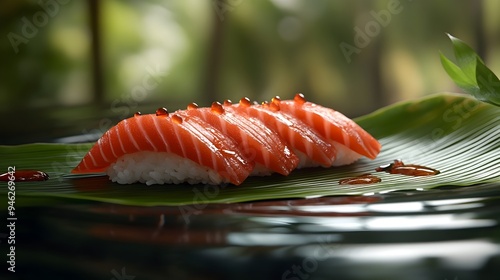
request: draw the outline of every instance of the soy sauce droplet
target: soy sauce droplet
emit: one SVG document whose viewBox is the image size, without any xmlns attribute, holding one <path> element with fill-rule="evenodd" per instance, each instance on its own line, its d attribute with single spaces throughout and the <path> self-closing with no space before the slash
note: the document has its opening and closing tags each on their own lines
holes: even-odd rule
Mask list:
<svg viewBox="0 0 500 280">
<path fill-rule="evenodd" d="M 138 111 L 139 112 L 135 112 L 134 115 L 134 117 L 137 117 L 142 115 L 142 113 Z"/>
<path fill-rule="evenodd" d="M 279 110 L 279 106 L 278 106 L 275 104 L 271 102 L 272 103 L 266 102 L 268 101 L 263 101 L 262 104 L 263 107 L 267 109 L 269 109 L 273 111 L 275 111 Z"/>
<path fill-rule="evenodd" d="M 239 103 L 240 103 L 241 106 L 247 107 L 251 106 L 251 103 L 249 98 L 247 97 L 245 97 L 241 99 Z"/>
<path fill-rule="evenodd" d="M 12 181 L 12 178 L 14 182 L 26 181 L 45 181 L 49 179 L 49 177 L 46 173 L 42 171 L 32 170 L 16 170 L 13 174 L 9 173 L 5 173 L 0 175 L 0 181 Z"/>
<path fill-rule="evenodd" d="M 223 114 L 225 110 L 224 109 L 220 103 L 218 102 L 213 102 L 211 106 L 211 111 L 214 113 L 219 114 Z"/>
<path fill-rule="evenodd" d="M 273 98 L 272 99 L 270 104 L 269 102 L 268 108 L 270 108 L 270 110 L 275 111 L 279 111 L 280 109 L 280 100 L 278 96 L 277 96 Z"/>
<path fill-rule="evenodd" d="M 299 105 L 305 104 L 306 100 L 303 94 L 301 93 L 297 93 L 294 98 L 294 102 Z"/>
<path fill-rule="evenodd" d="M 375 169 L 377 172 L 386 172 L 392 174 L 398 174 L 410 176 L 430 176 L 440 174 L 440 171 L 435 169 L 420 165 L 410 164 L 405 164 L 400 160 L 394 160 L 394 162 L 387 165 L 383 165 Z"/>
<path fill-rule="evenodd" d="M 194 110 L 198 108 L 199 106 L 195 103 L 191 103 L 187 105 L 187 109 L 190 110 Z"/>
<path fill-rule="evenodd" d="M 181 124 L 183 121 L 183 119 L 179 116 L 174 114 L 171 118 L 173 122 L 177 124 Z"/>
<path fill-rule="evenodd" d="M 378 177 L 374 175 L 368 174 L 364 174 L 359 176 L 343 179 L 338 182 L 341 185 L 346 185 L 365 184 L 369 184 L 378 183 L 382 181 L 381 178 Z"/>
<path fill-rule="evenodd" d="M 281 98 L 278 96 L 276 96 L 272 98 L 271 101 L 273 104 L 279 105 L 281 101 Z"/>
<path fill-rule="evenodd" d="M 280 108 L 279 104 L 275 103 L 270 103 L 269 108 L 274 111 L 279 111 L 280 109 Z"/>
<path fill-rule="evenodd" d="M 231 106 L 232 105 L 232 101 L 228 99 L 226 99 L 223 104 L 225 106 Z"/>
<path fill-rule="evenodd" d="M 162 107 L 163 108 L 158 108 L 156 111 L 156 116 L 168 116 L 168 112 L 166 108 Z"/>
</svg>

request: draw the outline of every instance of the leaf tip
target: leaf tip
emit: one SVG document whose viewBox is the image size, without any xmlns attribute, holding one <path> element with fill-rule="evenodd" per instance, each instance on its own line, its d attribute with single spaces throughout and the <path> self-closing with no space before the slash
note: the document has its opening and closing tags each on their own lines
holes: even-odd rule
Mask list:
<svg viewBox="0 0 500 280">
<path fill-rule="evenodd" d="M 446 32 L 445 33 L 448 37 L 448 38 L 452 40 L 457 39 L 457 38 L 450 34 L 451 33 Z"/>
</svg>

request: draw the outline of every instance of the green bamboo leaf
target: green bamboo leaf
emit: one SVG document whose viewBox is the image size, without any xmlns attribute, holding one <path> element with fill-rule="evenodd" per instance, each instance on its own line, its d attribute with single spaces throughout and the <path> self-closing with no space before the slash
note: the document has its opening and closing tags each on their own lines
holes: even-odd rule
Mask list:
<svg viewBox="0 0 500 280">
<path fill-rule="evenodd" d="M 484 64 L 479 58 L 476 65 L 476 78 L 481 94 L 478 94 L 478 99 L 495 105 L 500 106 L 500 82 L 497 76 L 488 68 Z"/>
<path fill-rule="evenodd" d="M 475 51 L 463 41 L 455 37 L 450 34 L 447 34 L 452 42 L 456 59 L 457 59 L 457 64 L 462 70 L 465 75 L 469 77 L 475 77 L 476 67 L 476 60 L 479 58 Z"/>
<path fill-rule="evenodd" d="M 317 196 L 374 194 L 403 190 L 427 190 L 440 186 L 467 186 L 489 183 L 500 183 L 498 168 L 500 164 L 500 108 L 465 95 L 449 94 L 438 94 L 414 101 L 403 102 L 379 110 L 356 121 L 382 143 L 383 149 L 377 159 L 372 161 L 363 159 L 352 165 L 336 168 L 316 168 L 297 170 L 288 176 L 252 177 L 239 186 L 170 185 L 148 186 L 140 184 L 121 185 L 110 182 L 107 177 L 73 178 L 66 177 L 92 145 L 34 144 L 15 146 L 0 146 L 0 169 L 7 171 L 7 166 L 14 166 L 18 169 L 38 169 L 47 172 L 52 179 L 42 182 L 16 183 L 16 206 L 60 202 L 70 199 L 80 201 L 99 201 L 131 205 L 179 205 L 194 204 L 198 207 L 211 203 L 227 203 L 267 199 L 298 198 Z M 373 172 L 377 166 L 389 163 L 398 158 L 408 163 L 420 164 L 440 170 L 441 174 L 425 177 L 415 177 Z M 366 185 L 338 185 L 338 180 L 370 172 L 382 178 L 382 183 Z"/>
<path fill-rule="evenodd" d="M 481 58 L 475 53 L 473 49 L 464 42 L 457 38 L 449 34 L 447 34 L 452 42 L 456 59 L 457 59 L 457 66 L 453 63 L 442 54 L 440 54 L 442 66 L 448 74 L 459 87 L 479 100 L 500 106 L 500 82 L 497 76 L 489 69 L 485 65 Z"/>
<path fill-rule="evenodd" d="M 458 86 L 467 92 L 472 92 L 477 93 L 479 89 L 475 81 L 465 74 L 464 73 L 461 68 L 460 68 L 448 59 L 441 53 L 440 54 L 441 62 L 445 70 L 448 74 Z"/>
</svg>

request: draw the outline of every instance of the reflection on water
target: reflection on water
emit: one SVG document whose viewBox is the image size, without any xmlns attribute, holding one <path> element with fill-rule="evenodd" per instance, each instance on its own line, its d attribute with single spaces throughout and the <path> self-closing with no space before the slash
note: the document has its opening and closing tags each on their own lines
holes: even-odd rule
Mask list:
<svg viewBox="0 0 500 280">
<path fill-rule="evenodd" d="M 500 246 L 487 240 L 477 239 L 462 241 L 424 242 L 416 244 L 404 244 L 374 245 L 369 247 L 356 245 L 351 246 L 346 250 L 336 250 L 335 254 L 346 258 L 353 262 L 390 262 L 405 262 L 416 261 L 427 258 L 439 258 L 449 266 L 456 268 L 478 269 L 490 258 L 500 254 Z M 465 255 L 464 252 L 470 252 Z"/>
<path fill-rule="evenodd" d="M 498 273 L 500 265 L 499 227 L 500 197 L 497 188 L 479 190 L 470 188 L 468 197 L 464 197 L 464 191 L 436 191 L 376 196 L 334 197 L 227 204 L 208 205 L 186 219 L 180 207 L 141 207 L 106 204 L 57 205 L 52 207 L 21 209 L 18 216 L 24 220 L 18 229 L 19 267 L 29 268 L 18 273 L 24 278 L 44 278 L 50 270 L 51 279 L 117 279 L 115 274 L 124 272 L 138 279 L 330 279 L 334 276 L 342 279 L 489 279 Z"/>
</svg>

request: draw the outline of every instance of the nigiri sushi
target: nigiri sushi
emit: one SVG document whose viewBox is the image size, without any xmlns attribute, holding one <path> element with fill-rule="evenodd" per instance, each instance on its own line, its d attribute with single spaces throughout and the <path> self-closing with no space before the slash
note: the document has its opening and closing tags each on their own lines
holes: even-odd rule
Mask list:
<svg viewBox="0 0 500 280">
<path fill-rule="evenodd" d="M 191 103 L 186 110 L 177 113 L 182 116 L 196 116 L 208 123 L 230 138 L 239 143 L 245 155 L 256 163 L 254 170 L 251 175 L 268 175 L 275 172 L 283 175 L 287 175 L 296 168 L 299 162 L 298 158 L 290 149 L 278 134 L 269 128 L 257 119 L 240 115 L 224 109 L 220 103 L 214 102 L 210 108 L 198 108 L 197 104 Z"/>
<path fill-rule="evenodd" d="M 356 123 L 339 112 L 307 101 L 301 93 L 295 95 L 294 100 L 280 100 L 279 96 L 272 99 L 273 103 L 280 108 L 280 111 L 290 114 L 302 121 L 311 127 L 322 136 L 329 140 L 335 147 L 337 151 L 337 157 L 332 166 L 337 166 L 350 164 L 365 155 L 368 159 L 375 159 L 381 149 L 380 143 Z"/>
<path fill-rule="evenodd" d="M 136 115 L 120 122 L 105 133 L 72 171 L 72 173 L 106 173 L 112 181 L 122 184 L 141 182 L 148 185 L 155 184 L 201 183 L 208 184 L 231 183 L 238 186 L 250 175 L 267 175 L 273 173 L 288 175 L 293 169 L 311 166 L 320 166 L 327 167 L 349 164 L 364 156 L 373 160 L 381 150 L 380 143 L 354 122 L 337 111 L 306 101 L 302 95 L 298 93 L 293 100 L 281 100 L 277 97 L 273 98 L 270 103 L 254 104 L 244 98 L 237 105 L 227 101 L 222 105 L 216 102 L 209 108 L 200 108 L 192 102 L 186 110 L 179 110 L 170 115 L 164 108 L 157 109 L 156 114 Z"/>
<path fill-rule="evenodd" d="M 320 166 L 331 167 L 336 157 L 336 149 L 321 136 L 315 132 L 307 125 L 293 116 L 283 113 L 275 103 L 263 103 L 262 105 L 254 104 L 253 106 L 248 98 L 242 98 L 239 103 L 234 105 L 228 101 L 225 102 L 225 109 L 230 110 L 258 118 L 269 127 L 274 130 L 293 148 L 295 153 L 299 156 L 300 162 L 296 168 Z"/>
<path fill-rule="evenodd" d="M 122 184 L 141 182 L 149 185 L 156 184 L 188 182 L 192 184 L 201 183 L 219 184 L 225 182 L 229 182 L 238 185 L 252 172 L 254 164 L 245 157 L 238 144 L 199 118 L 192 116 L 181 117 L 177 115 L 170 116 L 164 110 L 163 113 L 136 116 L 123 120 L 106 132 L 72 171 L 72 173 L 93 173 L 106 172 L 111 180 Z"/>
</svg>

